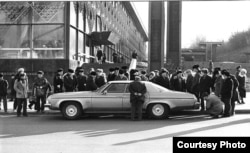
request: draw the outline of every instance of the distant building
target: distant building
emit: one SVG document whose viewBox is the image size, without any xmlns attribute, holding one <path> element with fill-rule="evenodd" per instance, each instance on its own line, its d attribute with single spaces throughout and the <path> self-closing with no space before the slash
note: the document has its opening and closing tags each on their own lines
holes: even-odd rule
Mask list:
<svg viewBox="0 0 250 153">
<path fill-rule="evenodd" d="M 181 50 L 181 54 L 183 58 L 184 61 L 206 61 L 206 49 L 198 48 L 200 49 L 183 49 Z"/>
</svg>

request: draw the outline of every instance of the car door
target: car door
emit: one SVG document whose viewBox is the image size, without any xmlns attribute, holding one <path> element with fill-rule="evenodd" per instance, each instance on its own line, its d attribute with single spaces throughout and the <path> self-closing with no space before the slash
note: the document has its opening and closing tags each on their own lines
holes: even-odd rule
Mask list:
<svg viewBox="0 0 250 153">
<path fill-rule="evenodd" d="M 95 111 L 121 111 L 122 109 L 122 97 L 125 90 L 125 88 L 126 84 L 122 83 L 111 83 L 110 85 L 105 88 L 102 92 L 97 93 L 92 96 L 92 110 Z"/>
</svg>

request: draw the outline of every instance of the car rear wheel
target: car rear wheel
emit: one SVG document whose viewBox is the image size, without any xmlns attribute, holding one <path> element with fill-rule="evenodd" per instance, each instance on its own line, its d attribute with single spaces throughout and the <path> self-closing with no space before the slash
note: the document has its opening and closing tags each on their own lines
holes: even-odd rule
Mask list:
<svg viewBox="0 0 250 153">
<path fill-rule="evenodd" d="M 163 119 L 167 118 L 169 114 L 169 110 L 170 110 L 168 106 L 164 104 L 156 103 L 158 104 L 151 104 L 148 109 L 148 112 L 149 116 L 155 119 Z"/>
<path fill-rule="evenodd" d="M 61 111 L 63 115 L 66 119 L 75 120 L 73 119 L 78 119 L 82 114 L 82 109 L 80 105 L 81 104 L 79 104 L 75 102 L 66 102 L 63 106 Z"/>
</svg>

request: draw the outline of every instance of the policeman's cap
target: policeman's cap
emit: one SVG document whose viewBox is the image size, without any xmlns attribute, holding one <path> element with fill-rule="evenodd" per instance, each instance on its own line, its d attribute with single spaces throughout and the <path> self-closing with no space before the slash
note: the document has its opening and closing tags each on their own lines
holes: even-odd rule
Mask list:
<svg viewBox="0 0 250 153">
<path fill-rule="evenodd" d="M 78 69 L 79 73 L 84 72 L 84 69 L 79 69 L 79 71 Z"/>
<path fill-rule="evenodd" d="M 230 76 L 230 73 L 226 70 L 222 70 L 221 74 L 226 76 Z"/>
<path fill-rule="evenodd" d="M 124 74 L 124 71 L 123 70 L 119 70 L 119 74 Z"/>
<path fill-rule="evenodd" d="M 109 71 L 112 72 L 116 70 L 114 68 L 110 68 Z"/>
<path fill-rule="evenodd" d="M 38 71 L 37 74 L 44 74 L 44 72 L 42 71 Z"/>
<path fill-rule="evenodd" d="M 199 69 L 199 65 L 195 65 L 191 68 L 195 69 Z"/>
<path fill-rule="evenodd" d="M 119 70 L 119 68 L 117 67 L 115 67 L 115 70 Z"/>
<path fill-rule="evenodd" d="M 68 69 L 69 74 L 70 73 L 74 73 L 74 70 L 72 69 Z"/>
<path fill-rule="evenodd" d="M 64 69 L 60 68 L 56 71 L 58 72 L 62 72 L 63 70 Z"/>
<path fill-rule="evenodd" d="M 97 72 L 92 71 L 90 74 L 90 75 L 94 75 L 95 77 L 96 73 Z"/>
<path fill-rule="evenodd" d="M 127 69 L 129 68 L 126 66 L 122 66 L 121 68 L 126 70 Z"/>
</svg>

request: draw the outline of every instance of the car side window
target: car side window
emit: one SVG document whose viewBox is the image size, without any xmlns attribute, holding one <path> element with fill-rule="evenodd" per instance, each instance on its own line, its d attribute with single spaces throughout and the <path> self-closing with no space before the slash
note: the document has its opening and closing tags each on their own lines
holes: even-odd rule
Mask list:
<svg viewBox="0 0 250 153">
<path fill-rule="evenodd" d="M 126 85 L 127 84 L 122 83 L 124 84 L 120 83 L 114 83 L 112 84 L 108 87 L 106 91 L 108 92 L 106 93 L 124 93 Z"/>
</svg>

